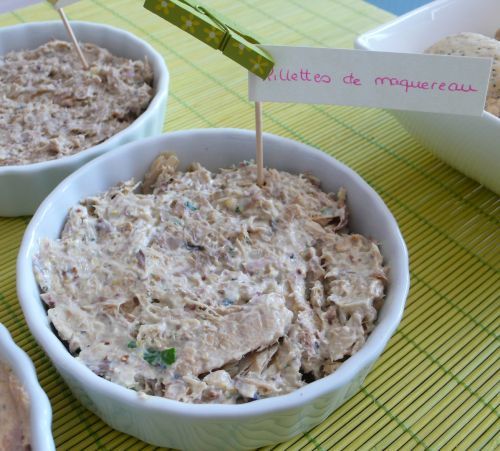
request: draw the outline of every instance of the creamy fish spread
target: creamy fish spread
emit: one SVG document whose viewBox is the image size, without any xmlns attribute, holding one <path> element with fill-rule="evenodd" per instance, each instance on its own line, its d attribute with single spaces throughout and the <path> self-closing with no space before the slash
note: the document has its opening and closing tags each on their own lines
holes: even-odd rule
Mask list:
<svg viewBox="0 0 500 451">
<path fill-rule="evenodd" d="M 88 198 L 70 210 L 59 240 L 43 240 L 34 261 L 34 268 L 51 323 L 76 357 L 101 377 L 141 392 L 193 403 L 240 403 L 287 393 L 334 372 L 344 360 L 359 350 L 372 330 L 385 293 L 386 275 L 378 245 L 368 238 L 347 232 L 346 191 L 330 194 L 321 191 L 318 180 L 311 176 L 293 174 L 267 169 L 265 187 L 256 186 L 256 166 L 248 161 L 214 174 L 195 162 L 186 172 L 177 171 L 178 159 L 168 152 L 155 161 L 142 182 L 142 193 L 132 180 L 95 197 Z"/>
<path fill-rule="evenodd" d="M 485 110 L 500 118 L 500 42 L 496 39 L 485 36 L 477 33 L 464 32 L 459 34 L 446 37 L 436 43 L 426 50 L 427 53 L 450 55 L 480 57 L 492 57 L 493 61 L 487 96 Z"/>
<path fill-rule="evenodd" d="M 27 395 L 22 386 L 11 370 L 5 365 L 0 362 L 0 450 L 29 450 L 31 437 L 30 431 L 29 410 L 29 404 Z"/>
<path fill-rule="evenodd" d="M 82 49 L 90 66 L 89 71 L 83 68 L 71 45 L 67 42 L 54 40 L 32 50 L 11 52 L 0 58 L 0 156 L 0 165 L 21 165 L 59 158 L 76 153 L 104 141 L 129 125 L 146 109 L 153 95 L 153 72 L 147 61 L 133 61 L 112 55 L 108 51 L 93 44 L 83 44 Z"/>
</svg>

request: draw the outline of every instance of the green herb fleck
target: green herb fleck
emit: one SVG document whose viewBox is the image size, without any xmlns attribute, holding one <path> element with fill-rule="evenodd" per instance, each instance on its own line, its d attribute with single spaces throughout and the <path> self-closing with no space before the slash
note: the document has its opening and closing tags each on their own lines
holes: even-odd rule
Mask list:
<svg viewBox="0 0 500 451">
<path fill-rule="evenodd" d="M 137 348 L 137 342 L 134 340 L 132 340 L 128 342 L 127 347 L 133 349 L 133 348 Z"/>
<path fill-rule="evenodd" d="M 169 348 L 161 351 L 152 348 L 148 348 L 144 351 L 143 356 L 144 360 L 148 362 L 150 365 L 163 368 L 174 363 L 176 359 L 176 348 Z"/>
<path fill-rule="evenodd" d="M 242 210 L 241 210 L 240 206 L 238 206 L 235 208 L 235 212 L 237 213 L 241 213 Z"/>
<path fill-rule="evenodd" d="M 192 211 L 194 211 L 198 210 L 198 207 L 189 201 L 189 200 L 184 203 L 185 207 Z"/>
</svg>

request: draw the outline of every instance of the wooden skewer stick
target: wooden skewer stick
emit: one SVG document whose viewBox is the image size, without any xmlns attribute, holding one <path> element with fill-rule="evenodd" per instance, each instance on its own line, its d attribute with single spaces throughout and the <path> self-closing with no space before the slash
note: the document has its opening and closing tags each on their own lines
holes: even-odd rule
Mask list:
<svg viewBox="0 0 500 451">
<path fill-rule="evenodd" d="M 264 172 L 263 149 L 262 124 L 262 106 L 261 102 L 255 102 L 255 118 L 256 140 L 256 154 L 257 176 L 257 183 L 260 187 L 264 185 Z"/>
<path fill-rule="evenodd" d="M 81 62 L 83 66 L 86 70 L 90 68 L 77 41 L 71 26 L 62 8 L 58 8 L 57 10 L 61 18 L 69 36 Z"/>
</svg>

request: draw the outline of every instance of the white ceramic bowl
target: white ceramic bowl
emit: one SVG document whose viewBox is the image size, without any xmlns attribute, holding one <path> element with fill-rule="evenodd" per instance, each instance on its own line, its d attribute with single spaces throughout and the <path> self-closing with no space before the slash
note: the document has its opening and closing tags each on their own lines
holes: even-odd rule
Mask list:
<svg viewBox="0 0 500 451">
<path fill-rule="evenodd" d="M 295 173 L 310 171 L 321 179 L 326 191 L 335 191 L 342 186 L 347 187 L 351 229 L 372 237 L 380 242 L 385 260 L 390 269 L 390 280 L 386 300 L 379 316 L 378 324 L 361 350 L 345 362 L 334 374 L 310 384 L 290 394 L 239 405 L 196 405 L 155 397 L 140 397 L 137 393 L 99 377 L 72 356 L 51 329 L 32 270 L 32 258 L 42 237 L 57 238 L 60 234 L 68 209 L 85 197 L 99 193 L 119 182 L 133 178 L 140 180 L 155 157 L 164 150 L 177 151 L 183 170 L 190 162 L 197 161 L 213 171 L 255 157 L 255 135 L 251 131 L 230 129 L 207 129 L 176 132 L 127 144 L 89 163 L 62 182 L 40 206 L 28 227 L 21 246 L 17 264 L 17 280 L 18 294 L 30 329 L 74 393 L 85 405 L 113 427 L 155 445 L 194 450 L 213 450 L 252 448 L 285 440 L 318 424 L 359 389 L 365 377 L 399 324 L 403 311 L 409 284 L 408 256 L 403 239 L 393 216 L 375 191 L 353 171 L 321 151 L 291 140 L 268 134 L 263 135 L 266 165 Z"/>
<path fill-rule="evenodd" d="M 392 113 L 413 136 L 447 163 L 496 192 L 500 195 L 500 119 L 487 112 L 480 117 L 414 112 L 392 111 Z M 437 0 L 360 36 L 355 42 L 356 48 L 378 51 L 420 53 L 445 36 L 467 31 L 480 33 L 493 38 L 500 25 L 500 0 Z"/>
<path fill-rule="evenodd" d="M 33 214 L 40 203 L 60 181 L 76 169 L 92 159 L 117 146 L 133 140 L 161 133 L 165 115 L 169 82 L 169 73 L 162 56 L 146 42 L 125 31 L 106 25 L 84 22 L 71 22 L 78 41 L 93 43 L 108 49 L 113 54 L 133 59 L 143 59 L 147 57 L 154 71 L 154 96 L 145 112 L 127 127 L 103 142 L 73 155 L 54 160 L 26 165 L 0 166 L 0 216 L 16 216 Z M 8 52 L 35 48 L 54 38 L 68 40 L 67 34 L 61 21 L 30 23 L 0 28 L 0 56 Z"/>
<path fill-rule="evenodd" d="M 47 396 L 38 383 L 37 376 L 33 364 L 28 356 L 15 344 L 6 328 L 0 323 L 0 363 L 4 364 L 12 370 L 26 391 L 30 402 L 31 442 L 33 451 L 53 451 L 55 448 L 51 430 L 52 412 L 50 403 Z"/>
</svg>

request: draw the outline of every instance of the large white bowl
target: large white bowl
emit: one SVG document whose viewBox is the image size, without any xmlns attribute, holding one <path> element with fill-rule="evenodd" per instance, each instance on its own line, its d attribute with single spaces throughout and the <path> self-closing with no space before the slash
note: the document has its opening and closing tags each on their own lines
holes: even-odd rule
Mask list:
<svg viewBox="0 0 500 451">
<path fill-rule="evenodd" d="M 195 160 L 213 170 L 255 157 L 255 135 L 251 131 L 230 129 L 207 129 L 176 132 L 127 144 L 89 163 L 62 182 L 40 206 L 28 227 L 22 242 L 17 264 L 17 285 L 19 298 L 30 329 L 78 399 L 111 426 L 155 445 L 195 450 L 252 448 L 285 440 L 318 424 L 359 389 L 365 377 L 395 331 L 401 319 L 409 285 L 408 257 L 404 242 L 394 218 L 377 193 L 353 171 L 321 151 L 291 140 L 268 134 L 263 135 L 266 165 L 295 173 L 310 171 L 320 179 L 325 191 L 335 191 L 342 186 L 347 188 L 352 230 L 372 237 L 379 241 L 390 275 L 387 297 L 379 316 L 378 324 L 361 350 L 345 362 L 334 374 L 310 384 L 290 394 L 239 405 L 196 405 L 155 397 L 141 397 L 135 392 L 96 376 L 91 370 L 73 358 L 51 328 L 39 294 L 32 267 L 32 259 L 42 237 L 58 238 L 69 208 L 85 197 L 97 194 L 119 182 L 132 178 L 140 180 L 150 164 L 159 153 L 166 150 L 177 151 L 182 169 Z"/>
<path fill-rule="evenodd" d="M 31 441 L 31 448 L 35 451 L 53 451 L 55 448 L 51 430 L 52 412 L 50 403 L 47 396 L 38 383 L 37 376 L 33 364 L 27 355 L 15 344 L 6 328 L 0 323 L 0 362 L 11 368 L 15 375 L 22 385 L 27 393 L 30 405 Z"/>
<path fill-rule="evenodd" d="M 151 45 L 128 32 L 106 25 L 84 22 L 71 22 L 78 41 L 93 43 L 105 48 L 116 55 L 132 59 L 148 59 L 154 71 L 154 96 L 145 112 L 127 127 L 103 142 L 73 155 L 54 160 L 26 165 L 0 166 L 0 216 L 16 216 L 33 214 L 40 203 L 60 181 L 76 169 L 92 159 L 117 146 L 133 140 L 162 133 L 168 95 L 169 73 L 163 58 Z M 33 49 L 52 39 L 68 40 L 66 31 L 61 21 L 30 23 L 0 28 L 0 55 L 25 49 Z"/>
<path fill-rule="evenodd" d="M 487 187 L 500 194 L 500 119 L 487 112 L 480 117 L 415 112 L 393 111 L 391 112 L 413 136 L 449 164 Z M 467 31 L 479 33 L 492 37 L 500 26 L 500 0 L 437 0 L 360 36 L 355 42 L 356 48 L 378 51 L 420 53 L 445 36 Z"/>
</svg>

